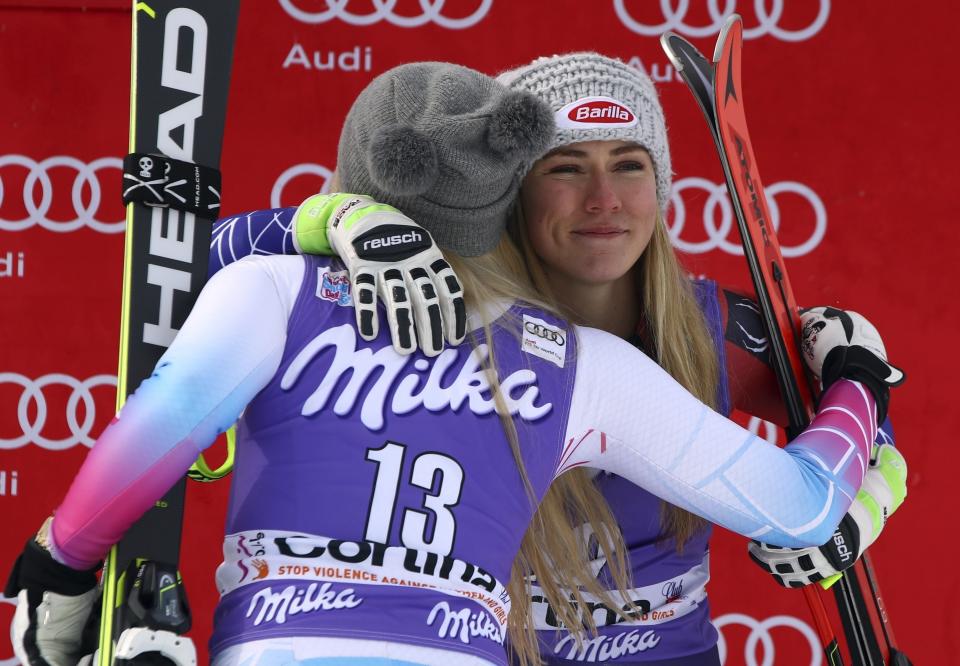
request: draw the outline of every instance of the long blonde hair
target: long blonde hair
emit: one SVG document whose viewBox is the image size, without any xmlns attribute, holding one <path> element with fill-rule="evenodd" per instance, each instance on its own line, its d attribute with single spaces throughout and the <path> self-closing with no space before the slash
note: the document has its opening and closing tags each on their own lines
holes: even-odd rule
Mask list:
<svg viewBox="0 0 960 666">
<path fill-rule="evenodd" d="M 588 550 L 584 548 L 581 525 L 590 524 L 599 550 L 605 556 L 614 583 L 625 600 L 630 581 L 622 535 L 606 502 L 584 470 L 570 470 L 554 480 L 535 512 L 514 562 L 507 588 L 513 603 L 508 619 L 508 632 L 510 647 L 522 665 L 539 663 L 539 653 L 530 600 L 532 589 L 530 576 L 531 572 L 559 621 L 581 641 L 588 631 L 596 632 L 596 624 L 588 608 L 585 593 L 593 595 L 628 620 L 630 607 L 620 608 L 624 602 L 615 600 L 599 583 L 588 561 Z M 480 257 L 466 258 L 447 253 L 446 257 L 462 281 L 466 300 L 473 313 L 483 314 L 483 304 L 500 300 L 524 302 L 556 315 L 560 313 L 533 290 L 521 253 L 505 233 L 496 249 Z M 522 460 L 516 424 L 509 416 L 496 376 L 496 360 L 490 344 L 487 371 L 495 402 L 518 467 L 519 475 L 535 508 L 536 499 Z M 483 329 L 487 340 L 491 339 L 490 321 L 483 320 Z M 520 325 L 517 321 L 516 330 L 519 338 Z"/>
<path fill-rule="evenodd" d="M 716 348 L 693 292 L 692 281 L 683 269 L 671 244 L 665 224 L 659 212 L 651 239 L 638 264 L 638 279 L 642 302 L 642 314 L 646 328 L 647 353 L 669 374 L 703 403 L 716 408 L 719 371 Z M 562 304 L 549 282 L 541 260 L 532 247 L 522 208 L 518 201 L 509 221 L 508 231 L 523 253 L 529 277 L 543 299 L 569 321 L 580 324 L 578 314 Z M 678 551 L 682 551 L 689 538 L 706 526 L 706 520 L 664 501 L 661 505 L 661 524 L 664 540 L 673 537 Z"/>
</svg>

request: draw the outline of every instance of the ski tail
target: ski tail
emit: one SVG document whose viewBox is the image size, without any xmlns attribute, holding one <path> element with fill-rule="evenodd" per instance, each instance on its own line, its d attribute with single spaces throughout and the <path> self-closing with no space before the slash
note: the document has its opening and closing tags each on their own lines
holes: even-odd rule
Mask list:
<svg viewBox="0 0 960 666">
<path fill-rule="evenodd" d="M 711 133 L 715 138 L 717 123 L 713 101 L 714 73 L 712 63 L 705 58 L 696 48 L 683 38 L 672 32 L 666 32 L 660 37 L 661 44 L 672 64 L 681 75 L 694 96 L 711 129 Z"/>
</svg>

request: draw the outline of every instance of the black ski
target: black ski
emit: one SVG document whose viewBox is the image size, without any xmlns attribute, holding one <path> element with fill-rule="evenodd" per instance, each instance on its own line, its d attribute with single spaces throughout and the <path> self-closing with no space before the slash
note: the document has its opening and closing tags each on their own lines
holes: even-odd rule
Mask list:
<svg viewBox="0 0 960 666">
<path fill-rule="evenodd" d="M 788 412 L 788 437 L 794 437 L 809 423 L 814 403 L 810 384 L 799 354 L 799 314 L 776 237 L 748 132 L 743 107 L 741 77 L 742 23 L 739 16 L 733 14 L 727 21 L 718 39 L 712 63 L 687 41 L 671 32 L 661 37 L 663 47 L 693 94 L 705 116 L 718 151 L 736 216 L 750 272 L 769 337 L 771 356 Z M 849 653 L 855 664 L 883 664 L 906 665 L 911 662 L 895 647 L 893 635 L 867 554 L 833 586 Z M 803 589 L 829 664 L 842 664 L 836 637 L 816 587 L 806 585 Z"/>
<path fill-rule="evenodd" d="M 185 208 L 129 203 L 127 208 L 117 409 L 149 374 L 182 325 L 206 279 L 212 221 L 219 216 L 219 191 L 205 179 L 219 167 L 239 0 L 150 0 L 134 2 L 131 83 L 130 162 L 125 169 L 125 196 L 132 182 L 170 195 L 175 204 L 182 199 Z M 190 627 L 177 569 L 183 516 L 185 481 L 181 481 L 124 536 L 108 555 L 102 576 L 103 598 L 97 665 L 146 662 L 141 653 L 163 651 L 169 657 L 184 654 L 185 642 L 176 638 Z M 139 644 L 155 629 L 151 647 Z M 170 178 L 170 174 L 186 175 L 185 183 Z"/>
</svg>

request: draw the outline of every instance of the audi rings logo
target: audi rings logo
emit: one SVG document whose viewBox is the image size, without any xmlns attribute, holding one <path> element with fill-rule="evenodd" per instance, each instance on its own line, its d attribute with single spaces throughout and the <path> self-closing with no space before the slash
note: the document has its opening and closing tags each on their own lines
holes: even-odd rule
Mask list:
<svg viewBox="0 0 960 666">
<path fill-rule="evenodd" d="M 533 322 L 528 321 L 524 323 L 524 327 L 527 332 L 549 341 L 554 342 L 561 346 L 565 345 L 565 339 L 562 333 L 558 331 Z"/>
<path fill-rule="evenodd" d="M 114 399 L 117 381 L 115 376 L 103 374 L 80 380 L 68 375 L 56 373 L 33 379 L 16 373 L 4 372 L 0 374 L 0 395 L 6 400 L 10 393 L 8 384 L 19 388 L 16 410 L 21 435 L 11 438 L 0 438 L 0 450 L 18 448 L 33 443 L 47 450 L 63 450 L 77 445 L 92 446 L 95 440 L 91 436 L 97 420 L 96 402 L 91 389 L 97 387 L 111 387 L 109 398 Z M 63 388 L 57 389 L 58 385 L 70 392 L 65 404 L 65 421 L 70 434 L 65 437 L 53 438 L 43 434 L 48 425 L 57 426 L 51 416 L 58 413 L 51 411 L 50 404 L 54 398 L 53 393 L 59 391 L 62 395 Z M 0 409 L 0 413 L 10 413 L 5 409 Z"/>
<path fill-rule="evenodd" d="M 319 193 L 325 193 L 329 191 L 333 171 L 321 165 L 310 163 L 301 163 L 288 168 L 279 176 L 271 191 L 270 200 L 271 207 L 275 208 L 283 206 L 298 205 L 309 196 Z M 299 181 L 296 185 L 287 189 L 295 178 Z M 307 175 L 306 179 L 300 178 Z"/>
<path fill-rule="evenodd" d="M 103 199 L 99 171 L 107 169 L 122 170 L 122 160 L 115 157 L 101 158 L 88 163 L 69 156 L 53 156 L 38 162 L 23 155 L 0 155 L 0 231 L 20 231 L 37 225 L 54 232 L 71 232 L 86 226 L 102 233 L 122 233 L 126 224 L 123 218 L 116 221 L 98 220 L 96 215 Z M 73 212 L 64 220 L 51 219 L 51 209 L 54 199 L 54 182 L 51 176 L 51 170 L 61 168 L 75 172 L 70 193 Z M 26 169 L 26 176 L 22 188 L 22 206 L 26 215 L 17 219 L 7 219 L 8 213 L 4 213 L 4 200 L 8 202 L 8 208 L 17 206 L 11 199 L 16 190 L 9 185 L 18 169 Z"/>
<path fill-rule="evenodd" d="M 614 7 L 619 20 L 630 30 L 643 36 L 658 37 L 666 31 L 673 31 L 689 37 L 711 37 L 719 33 L 726 18 L 738 9 L 738 2 L 734 0 L 706 0 L 706 7 L 710 23 L 697 25 L 686 22 L 691 0 L 660 0 L 660 13 L 664 22 L 646 24 L 634 16 L 627 7 L 628 0 L 614 0 Z M 749 39 L 770 35 L 783 41 L 792 42 L 804 41 L 818 33 L 827 21 L 830 11 L 830 0 L 810 0 L 806 3 L 791 3 L 791 7 L 801 5 L 806 7 L 812 3 L 818 3 L 817 13 L 812 20 L 797 19 L 797 23 L 790 22 L 791 28 L 781 27 L 781 21 L 788 23 L 794 16 L 784 18 L 785 0 L 754 0 L 753 4 L 757 25 L 750 28 L 745 16 L 744 38 Z M 630 6 L 636 9 L 641 5 L 650 6 L 649 0 L 629 0 Z M 656 19 L 652 16 L 644 16 L 644 19 Z"/>
<path fill-rule="evenodd" d="M 300 22 L 311 24 L 320 24 L 337 18 L 353 26 L 367 26 L 384 20 L 398 27 L 409 28 L 419 27 L 428 23 L 434 23 L 444 28 L 456 30 L 472 27 L 481 21 L 488 13 L 494 0 L 480 0 L 479 5 L 470 14 L 449 16 L 444 13 L 448 0 L 418 0 L 419 13 L 403 13 L 395 11 L 399 0 L 372 0 L 372 11 L 365 13 L 352 12 L 347 8 L 351 0 L 325 0 L 326 8 L 319 11 L 308 11 L 297 7 L 305 0 L 280 0 L 280 4 L 289 15 Z M 471 6 L 476 5 L 476 0 L 469 0 Z M 457 10 L 463 2 L 455 2 Z"/>
<path fill-rule="evenodd" d="M 743 256 L 743 251 L 735 225 L 734 211 L 725 185 L 715 183 L 703 178 L 691 177 L 675 181 L 671 201 L 672 214 L 668 218 L 668 228 L 673 245 L 682 252 L 698 254 L 718 249 L 733 255 Z M 786 181 L 765 187 L 773 227 L 777 231 L 782 255 L 786 258 L 803 256 L 813 251 L 821 242 L 826 232 L 827 216 L 825 207 L 821 199 L 810 187 L 798 182 Z M 802 238 L 803 232 L 796 229 L 793 220 L 805 218 L 802 214 L 790 216 L 791 224 L 789 229 L 781 230 L 781 195 L 783 205 L 787 205 L 787 200 L 799 198 L 805 205 L 807 218 L 812 214 L 812 220 L 806 226 L 813 227 L 808 236 L 797 242 L 798 235 Z M 703 190 L 708 195 L 703 205 L 702 221 L 706 236 L 704 240 L 691 239 L 697 232 L 689 228 L 694 225 L 688 215 L 687 198 L 682 195 L 686 190 Z"/>
<path fill-rule="evenodd" d="M 761 621 L 747 615 L 736 613 L 730 613 L 712 620 L 719 633 L 718 647 L 721 664 L 727 663 L 727 642 L 722 628 L 732 625 L 741 625 L 750 630 L 743 649 L 743 662 L 738 659 L 730 663 L 743 663 L 748 666 L 773 666 L 776 662 L 775 641 L 770 629 L 781 628 L 795 630 L 805 639 L 810 648 L 810 658 L 808 662 L 812 666 L 818 666 L 822 661 L 821 650 L 817 635 L 811 627 L 797 617 L 782 615 L 773 616 Z M 762 659 L 758 661 L 757 654 L 758 643 L 762 648 Z M 790 651 L 791 662 L 802 663 L 795 658 L 796 654 Z"/>
</svg>

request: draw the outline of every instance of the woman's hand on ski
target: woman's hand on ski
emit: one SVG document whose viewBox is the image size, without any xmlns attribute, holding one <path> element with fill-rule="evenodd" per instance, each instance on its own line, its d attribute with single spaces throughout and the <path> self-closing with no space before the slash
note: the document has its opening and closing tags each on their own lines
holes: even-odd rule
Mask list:
<svg viewBox="0 0 960 666">
<path fill-rule="evenodd" d="M 811 372 L 820 379 L 824 391 L 837 379 L 844 378 L 859 381 L 873 393 L 877 406 L 877 420 L 880 424 L 885 420 L 889 398 L 889 389 L 902 383 L 905 378 L 904 372 L 888 362 L 885 347 L 877 330 L 868 320 L 858 313 L 830 307 L 816 307 L 807 310 L 801 315 L 802 337 L 801 349 L 804 360 Z"/>
<path fill-rule="evenodd" d="M 46 543 L 46 531 L 49 527 L 49 520 L 35 538 L 31 538 L 16 561 L 4 590 L 5 596 L 18 599 L 11 631 L 11 637 L 15 654 L 24 665 L 74 665 L 82 656 L 93 652 L 93 646 L 83 646 L 83 631 L 98 596 L 96 570 L 78 571 L 56 561 L 42 543 Z"/>
<path fill-rule="evenodd" d="M 466 315 L 462 288 L 459 280 L 428 232 L 398 210 L 365 196 L 338 194 L 313 196 L 300 205 L 295 216 L 295 243 L 299 251 L 318 254 L 336 253 L 348 268 L 359 333 L 365 340 L 372 340 L 378 335 L 379 321 L 376 303 L 378 295 L 385 307 L 393 346 L 400 354 L 409 354 L 419 347 L 428 357 L 441 353 L 445 342 L 456 345 L 464 340 L 466 329 Z"/>
<path fill-rule="evenodd" d="M 862 486 L 850 508 L 830 540 L 822 546 L 796 549 L 779 547 L 753 541 L 747 546 L 752 560 L 771 575 L 781 585 L 787 587 L 799 587 L 836 576 L 850 567 L 879 536 L 887 520 L 905 500 L 907 467 L 904 458 L 896 448 L 889 444 L 874 445 L 873 454 Z"/>
</svg>

